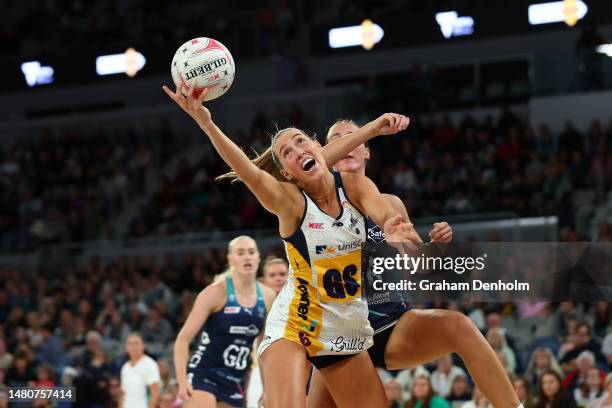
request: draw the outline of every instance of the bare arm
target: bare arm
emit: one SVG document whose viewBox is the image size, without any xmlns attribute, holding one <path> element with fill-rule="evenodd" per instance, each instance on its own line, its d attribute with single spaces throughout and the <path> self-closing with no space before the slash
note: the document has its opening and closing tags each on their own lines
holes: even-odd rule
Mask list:
<svg viewBox="0 0 612 408">
<path fill-rule="evenodd" d="M 406 208 L 400 198 L 394 195 L 388 194 L 381 194 L 389 203 L 393 208 L 395 210 L 401 215 L 402 221 L 411 224 L 411 222 L 408 214 Z M 418 244 L 418 242 L 422 243 L 423 241 L 415 229 L 413 238 L 418 237 L 418 241 L 412 241 Z"/>
<path fill-rule="evenodd" d="M 410 224 L 402 220 L 402 215 L 396 210 L 393 207 L 385 196 L 381 194 L 375 184 L 367 177 L 360 174 L 352 173 L 342 173 L 342 177 L 348 193 L 355 199 L 355 204 L 371 218 L 377 225 L 382 226 L 388 242 L 406 242 L 408 241 L 419 242 L 420 239 Z"/>
<path fill-rule="evenodd" d="M 201 328 L 211 313 L 212 313 L 222 305 L 225 299 L 226 293 L 224 286 L 218 284 L 214 284 L 207 287 L 199 293 L 189 314 L 174 343 L 174 360 L 176 377 L 179 385 L 184 385 L 187 381 L 187 363 L 189 351 L 189 345 L 194 337 Z"/>
<path fill-rule="evenodd" d="M 324 146 L 322 151 L 327 167 L 331 168 L 349 153 L 357 147 L 380 135 L 390 135 L 406 129 L 409 123 L 409 118 L 395 113 L 386 113 L 375 120 L 368 123 L 355 132 L 345 137 L 338 138 Z"/>
<path fill-rule="evenodd" d="M 149 386 L 149 389 L 151 397 L 149 401 L 148 406 L 150 408 L 156 408 L 159 400 L 159 385 L 158 383 L 154 383 Z"/>
<path fill-rule="evenodd" d="M 227 164 L 231 167 L 257 198 L 264 208 L 278 216 L 291 210 L 293 206 L 287 205 L 288 189 L 288 184 L 279 182 L 273 176 L 262 170 L 252 163 L 243 151 L 228 137 L 220 130 L 212 120 L 210 111 L 202 105 L 207 90 L 203 91 L 197 99 L 192 96 L 194 87 L 190 88 L 186 98 L 177 87 L 176 93 L 171 91 L 164 85 L 164 90 L 184 111 L 190 115 L 207 135 L 218 153 Z"/>
</svg>

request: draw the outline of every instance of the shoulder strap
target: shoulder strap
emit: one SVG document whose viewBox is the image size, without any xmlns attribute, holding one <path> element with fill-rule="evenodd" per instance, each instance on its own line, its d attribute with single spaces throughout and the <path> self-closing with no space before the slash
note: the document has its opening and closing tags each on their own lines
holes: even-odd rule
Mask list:
<svg viewBox="0 0 612 408">
<path fill-rule="evenodd" d="M 231 280 L 231 276 L 227 276 L 226 278 L 227 290 L 227 303 L 232 303 L 236 302 L 235 292 L 232 279 Z"/>
</svg>

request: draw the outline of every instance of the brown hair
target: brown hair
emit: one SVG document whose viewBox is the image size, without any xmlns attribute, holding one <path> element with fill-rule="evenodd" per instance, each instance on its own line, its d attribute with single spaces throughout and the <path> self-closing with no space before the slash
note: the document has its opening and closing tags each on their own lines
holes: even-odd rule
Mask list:
<svg viewBox="0 0 612 408">
<path fill-rule="evenodd" d="M 271 138 L 271 142 L 270 147 L 260 154 L 256 150 L 252 149 L 256 156 L 256 157 L 250 161 L 260 169 L 272 175 L 276 180 L 288 182 L 288 181 L 280 172 L 282 166 L 279 160 L 274 153 L 273 150 L 274 145 L 279 136 L 288 129 L 293 129 L 293 127 L 287 127 L 289 128 L 279 129 L 273 134 L 268 133 Z M 225 179 L 230 179 L 232 183 L 239 181 L 241 181 L 235 172 L 232 170 L 215 178 L 216 182 Z M 300 130 L 305 135 L 315 140 L 316 140 L 315 136 L 311 136 Z"/>
</svg>

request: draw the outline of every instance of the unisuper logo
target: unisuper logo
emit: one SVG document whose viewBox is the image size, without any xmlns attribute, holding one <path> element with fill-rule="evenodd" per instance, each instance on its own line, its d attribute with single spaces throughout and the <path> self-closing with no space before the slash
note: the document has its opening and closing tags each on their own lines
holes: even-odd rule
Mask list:
<svg viewBox="0 0 612 408">
<path fill-rule="evenodd" d="M 333 246 L 327 245 L 317 245 L 316 244 L 315 249 L 316 254 L 324 254 L 322 253 L 332 254 L 336 252 L 336 250 Z"/>
</svg>

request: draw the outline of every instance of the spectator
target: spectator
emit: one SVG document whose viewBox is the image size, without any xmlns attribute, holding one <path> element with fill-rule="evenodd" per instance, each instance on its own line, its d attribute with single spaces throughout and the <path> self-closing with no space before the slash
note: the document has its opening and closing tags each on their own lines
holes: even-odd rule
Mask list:
<svg viewBox="0 0 612 408">
<path fill-rule="evenodd" d="M 588 405 L 588 408 L 608 408 L 612 406 L 612 372 L 606 378 L 604 384 L 605 393 L 599 399 L 595 400 Z"/>
<path fill-rule="evenodd" d="M 596 368 L 595 362 L 595 358 L 592 352 L 585 350 L 579 354 L 575 362 L 577 367 L 574 371 L 569 372 L 563 381 L 563 386 L 571 392 L 582 385 L 586 381 L 589 370 Z M 600 372 L 601 381 L 602 383 L 605 376 L 603 370 L 597 370 Z"/>
<path fill-rule="evenodd" d="M 457 376 L 462 376 L 466 377 L 465 371 L 459 367 L 453 365 L 451 354 L 448 354 L 438 359 L 436 370 L 431 374 L 431 385 L 434 391 L 440 396 L 445 397 L 449 395 L 452 383 Z"/>
<path fill-rule="evenodd" d="M 160 393 L 162 394 L 167 392 L 170 390 L 175 389 L 177 385 L 177 381 L 174 379 L 171 367 L 167 359 L 162 357 L 157 360 L 160 376 Z"/>
<path fill-rule="evenodd" d="M 416 377 L 421 376 L 429 376 L 430 374 L 421 364 L 419 366 L 407 369 L 402 370 L 397 374 L 396 378 L 402 389 L 402 397 L 404 401 L 410 400 L 411 394 L 412 386 Z"/>
<path fill-rule="evenodd" d="M 598 369 L 594 367 L 589 369 L 587 372 L 586 377 L 582 384 L 574 390 L 574 399 L 579 407 L 585 407 L 595 400 L 601 397 L 604 391 L 603 382 Z"/>
<path fill-rule="evenodd" d="M 549 370 L 542 374 L 539 380 L 539 392 L 538 401 L 535 408 L 577 408 L 576 404 L 571 394 L 566 391 L 562 386 L 561 382 L 561 378 L 556 372 Z"/>
<path fill-rule="evenodd" d="M 411 391 L 411 398 L 405 403 L 405 408 L 450 408 L 449 403 L 443 398 L 437 395 L 433 389 L 429 376 L 417 376 L 414 380 Z"/>
<path fill-rule="evenodd" d="M 473 390 L 472 396 L 471 400 L 461 405 L 461 408 L 493 408 L 489 401 L 485 397 L 476 385 Z"/>
<path fill-rule="evenodd" d="M 398 408 L 402 407 L 402 393 L 400 385 L 395 378 L 389 377 L 383 382 L 383 386 L 385 390 L 385 394 L 387 401 L 387 408 Z"/>
<path fill-rule="evenodd" d="M 36 369 L 36 379 L 33 383 L 34 387 L 49 388 L 55 386 L 55 372 L 52 365 L 44 364 L 40 364 Z"/>
<path fill-rule="evenodd" d="M 25 353 L 22 352 L 15 355 L 13 365 L 7 373 L 7 385 L 14 387 L 22 387 L 26 386 L 35 379 L 35 376 L 29 361 L 29 359 Z"/>
<path fill-rule="evenodd" d="M 7 351 L 6 345 L 6 341 L 4 337 L 0 336 L 0 369 L 5 370 L 5 371 L 12 365 L 13 361 L 13 355 Z"/>
<path fill-rule="evenodd" d="M 539 384 L 538 383 L 539 379 L 544 372 L 550 370 L 555 371 L 559 376 L 563 376 L 563 372 L 551 350 L 545 347 L 541 347 L 534 350 L 528 363 L 525 373 L 525 378 L 533 388 L 538 388 Z"/>
<path fill-rule="evenodd" d="M 520 401 L 524 408 L 534 408 L 536 402 L 532 392 L 531 387 L 529 383 L 525 378 L 521 377 L 515 377 L 512 382 L 514 389 Z"/>
<path fill-rule="evenodd" d="M 147 319 L 142 323 L 141 330 L 143 341 L 153 343 L 166 344 L 173 336 L 173 330 L 171 324 L 166 319 L 161 317 L 159 311 L 155 308 L 150 308 Z"/>
<path fill-rule="evenodd" d="M 144 354 L 145 346 L 142 338 L 139 334 L 131 333 L 126 340 L 126 349 L 129 359 L 121 368 L 121 394 L 119 407 L 128 408 L 156 408 L 159 397 L 159 390 L 160 376 L 157 364 L 152 358 Z M 151 394 L 147 402 L 147 391 Z"/>
<path fill-rule="evenodd" d="M 459 406 L 471 399 L 471 390 L 466 378 L 460 375 L 455 377 L 452 383 L 451 388 L 450 394 L 446 398 L 448 402 L 450 402 L 453 407 Z"/>
<path fill-rule="evenodd" d="M 608 333 L 604 339 L 602 346 L 601 352 L 605 357 L 609 366 L 612 368 L 612 330 L 608 329 Z"/>
<path fill-rule="evenodd" d="M 512 349 L 508 345 L 504 334 L 502 330 L 498 327 L 494 327 L 489 329 L 487 333 L 487 340 L 493 349 L 502 353 L 504 357 L 506 362 L 506 366 L 509 373 L 514 373 L 516 369 L 516 357 Z"/>
<path fill-rule="evenodd" d="M 564 354 L 560 363 L 563 364 L 568 363 L 577 358 L 578 355 L 585 351 L 589 351 L 593 354 L 595 359 L 598 363 L 607 364 L 606 358 L 601 354 L 601 346 L 593 336 L 589 324 L 583 322 L 578 324 L 576 328 L 576 335 L 574 341 L 574 348 Z"/>
</svg>

